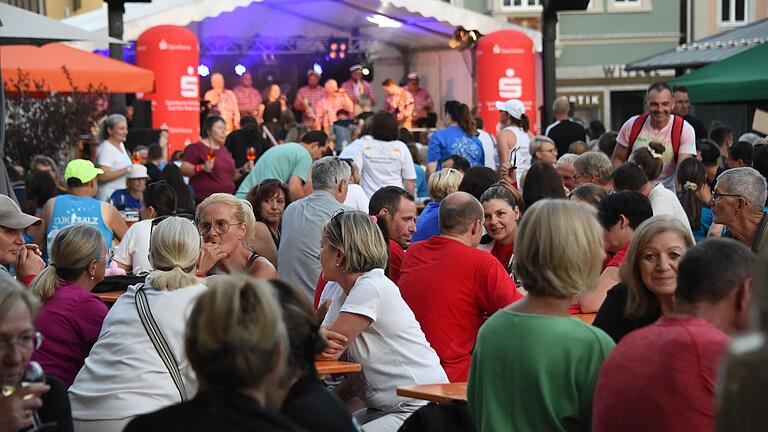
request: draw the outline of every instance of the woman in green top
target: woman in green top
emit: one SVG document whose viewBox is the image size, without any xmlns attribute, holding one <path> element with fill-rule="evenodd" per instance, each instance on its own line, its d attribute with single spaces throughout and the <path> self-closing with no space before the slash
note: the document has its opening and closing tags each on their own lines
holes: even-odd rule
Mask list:
<svg viewBox="0 0 768 432">
<path fill-rule="evenodd" d="M 480 329 L 474 351 L 468 385 L 468 402 L 479 431 L 589 431 L 591 427 L 592 398 L 600 366 L 614 345 L 613 340 L 602 331 L 569 316 L 569 306 L 578 293 L 596 286 L 604 257 L 602 231 L 594 215 L 585 207 L 569 201 L 544 199 L 531 206 L 519 226 L 515 255 L 515 269 L 528 291 L 528 296 L 493 315 Z"/>
</svg>

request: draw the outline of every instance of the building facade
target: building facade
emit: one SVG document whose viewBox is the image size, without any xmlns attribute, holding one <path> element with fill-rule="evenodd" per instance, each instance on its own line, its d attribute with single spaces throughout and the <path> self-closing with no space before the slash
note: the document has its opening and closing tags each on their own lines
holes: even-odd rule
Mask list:
<svg viewBox="0 0 768 432">
<path fill-rule="evenodd" d="M 100 8 L 105 6 L 104 0 L 1 0 L 5 3 L 56 19 L 61 19 L 65 18 Z"/>
</svg>

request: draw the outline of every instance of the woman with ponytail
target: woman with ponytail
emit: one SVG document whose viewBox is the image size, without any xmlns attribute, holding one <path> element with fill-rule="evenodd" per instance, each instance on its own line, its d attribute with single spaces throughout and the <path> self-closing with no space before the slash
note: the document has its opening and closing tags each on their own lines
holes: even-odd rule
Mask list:
<svg viewBox="0 0 768 432">
<path fill-rule="evenodd" d="M 69 388 L 97 339 L 107 312 L 107 306 L 90 290 L 103 279 L 106 265 L 106 251 L 103 237 L 99 230 L 89 225 L 71 225 L 58 232 L 52 244 L 50 252 L 50 265 L 41 272 L 30 287 L 35 296 L 39 298 L 42 304 L 34 324 L 44 337 L 43 343 L 34 353 L 32 359 L 40 363 L 46 373 L 60 380 Z"/>
<path fill-rule="evenodd" d="M 706 237 L 713 222 L 713 214 L 708 205 L 711 199 L 712 194 L 706 180 L 706 168 L 701 161 L 695 158 L 687 158 L 681 162 L 677 169 L 677 175 L 676 173 L 678 197 L 686 214 L 687 214 L 690 226 L 693 232 L 694 240 L 698 242 Z"/>
<path fill-rule="evenodd" d="M 201 248 L 201 238 L 194 224 L 188 219 L 171 216 L 154 219 L 151 227 L 149 261 L 155 270 L 149 273 L 144 284 L 131 285 L 125 294 L 118 298 L 104 322 L 101 333 L 69 391 L 73 419 L 76 431 L 121 431 L 133 417 L 191 398 L 197 391 L 197 380 L 184 349 L 184 326 L 193 302 L 207 289 L 196 276 L 196 268 Z M 153 335 L 160 334 L 168 349 L 162 350 L 169 363 L 163 361 L 156 344 L 148 335 L 155 322 Z"/>
<path fill-rule="evenodd" d="M 443 113 L 443 123 L 445 128 L 434 133 L 428 142 L 427 161 L 427 177 L 442 167 L 442 162 L 449 156 L 456 154 L 462 156 L 469 161 L 471 166 L 483 166 L 485 161 L 483 146 L 477 135 L 476 127 L 468 106 L 455 100 L 445 101 Z"/>
</svg>

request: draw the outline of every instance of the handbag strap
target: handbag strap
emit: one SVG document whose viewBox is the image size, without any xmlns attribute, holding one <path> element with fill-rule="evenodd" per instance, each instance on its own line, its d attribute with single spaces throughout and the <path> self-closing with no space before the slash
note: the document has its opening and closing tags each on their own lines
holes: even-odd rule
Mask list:
<svg viewBox="0 0 768 432">
<path fill-rule="evenodd" d="M 143 282 L 136 290 L 135 298 L 137 310 L 143 326 L 155 348 L 170 374 L 179 392 L 182 402 L 188 401 L 188 396 L 177 361 L 173 353 L 156 322 L 150 309 Z"/>
</svg>

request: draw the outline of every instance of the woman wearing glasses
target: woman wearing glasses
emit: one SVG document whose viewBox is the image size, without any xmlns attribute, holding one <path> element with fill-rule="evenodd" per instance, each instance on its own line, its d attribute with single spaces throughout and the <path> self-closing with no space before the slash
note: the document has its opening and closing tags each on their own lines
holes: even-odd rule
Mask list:
<svg viewBox="0 0 768 432">
<path fill-rule="evenodd" d="M 146 283 L 130 286 L 125 294 L 118 298 L 104 322 L 98 339 L 69 390 L 73 416 L 77 431 L 121 431 L 133 417 L 191 398 L 197 390 L 197 380 L 184 351 L 184 326 L 192 305 L 207 288 L 195 274 L 201 243 L 196 227 L 190 220 L 178 217 L 155 219 L 150 238 L 150 261 L 154 269 L 146 278 Z"/>
<path fill-rule="evenodd" d="M 277 277 L 277 271 L 271 261 L 264 256 L 266 251 L 275 259 L 277 252 L 266 225 L 256 222 L 252 206 L 248 201 L 239 199 L 230 194 L 216 193 L 204 200 L 197 208 L 196 218 L 198 229 L 204 243 L 202 255 L 198 267 L 198 276 L 244 272 L 254 277 L 264 279 L 272 279 Z"/>
<path fill-rule="evenodd" d="M 25 381 L 25 371 L 29 369 L 34 350 L 39 347 L 43 336 L 35 332 L 33 321 L 36 313 L 37 303 L 28 290 L 12 280 L 5 278 L 0 281 L 0 360 L 0 377 L 2 389 L 0 396 L 0 424 L 4 430 L 15 431 L 26 430 L 37 420 L 41 423 L 55 422 L 58 426 L 57 431 L 72 431 L 72 421 L 66 389 L 58 380 L 49 376 L 45 378 L 45 383 L 34 383 L 22 386 Z"/>
<path fill-rule="evenodd" d="M 33 359 L 41 364 L 46 372 L 62 381 L 67 387 L 71 385 L 76 375 L 97 339 L 107 312 L 107 307 L 96 295 L 90 292 L 93 287 L 103 279 L 106 265 L 106 251 L 103 238 L 99 230 L 89 225 L 70 225 L 57 233 L 50 251 L 50 265 L 41 272 L 30 287 L 35 296 L 43 303 L 35 322 L 36 327 L 45 337 L 45 341 L 41 347 L 34 355 Z"/>
<path fill-rule="evenodd" d="M 141 220 L 130 227 L 121 241 L 114 249 L 114 255 L 113 259 L 119 267 L 134 274 L 146 273 L 153 269 L 149 262 L 149 248 L 151 228 L 152 223 L 155 218 L 170 215 L 176 213 L 177 201 L 175 193 L 165 180 L 148 185 L 143 194 L 140 212 Z"/>
</svg>

